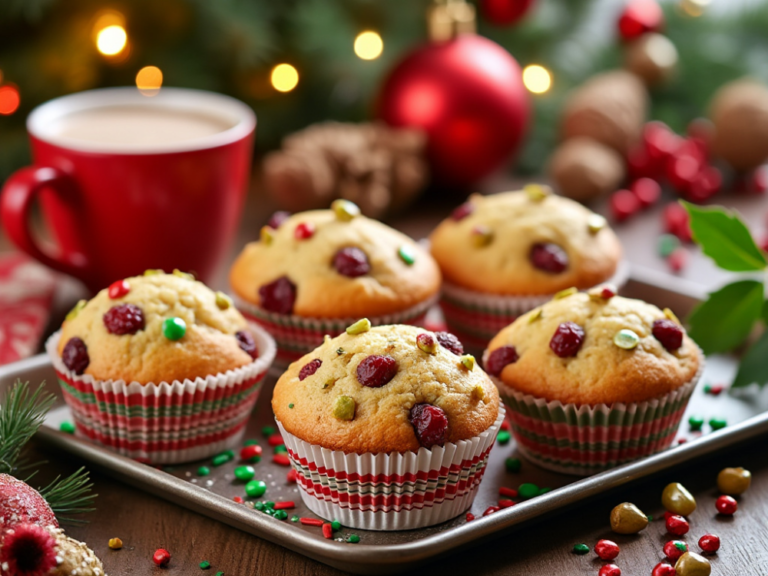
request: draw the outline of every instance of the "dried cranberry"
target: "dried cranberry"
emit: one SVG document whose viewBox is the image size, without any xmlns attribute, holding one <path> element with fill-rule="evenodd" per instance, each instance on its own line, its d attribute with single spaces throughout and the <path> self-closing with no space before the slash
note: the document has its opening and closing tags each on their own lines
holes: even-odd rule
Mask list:
<svg viewBox="0 0 768 576">
<path fill-rule="evenodd" d="M 346 247 L 339 250 L 335 255 L 333 261 L 333 266 L 339 274 L 352 278 L 358 277 L 366 274 L 370 271 L 370 267 L 367 256 L 360 248 L 354 247 Z"/>
<path fill-rule="evenodd" d="M 88 366 L 90 361 L 86 345 L 82 339 L 78 337 L 73 337 L 69 339 L 62 352 L 62 360 L 64 364 L 69 370 L 78 375 L 82 375 Z"/>
<path fill-rule="evenodd" d="M 559 325 L 550 341 L 550 347 L 555 354 L 562 358 L 575 356 L 580 349 L 583 343 L 585 335 L 583 329 L 577 324 L 573 322 L 564 322 Z"/>
<path fill-rule="evenodd" d="M 486 362 L 486 370 L 490 375 L 499 376 L 506 365 L 518 362 L 519 356 L 514 346 L 503 346 L 494 350 L 490 353 Z"/>
<path fill-rule="evenodd" d="M 546 272 L 555 274 L 563 272 L 568 266 L 569 261 L 566 253 L 559 245 L 552 243 L 537 243 L 532 246 L 529 256 L 532 265 L 536 268 Z"/>
<path fill-rule="evenodd" d="M 464 352 L 463 345 L 455 335 L 448 332 L 443 331 L 434 333 L 437 339 L 439 344 L 454 354 L 458 356 L 462 355 Z"/>
<path fill-rule="evenodd" d="M 258 348 L 250 332 L 244 331 L 238 331 L 235 336 L 241 349 L 250 355 L 253 359 L 257 359 L 259 356 Z"/>
<path fill-rule="evenodd" d="M 316 373 L 322 364 L 322 360 L 318 359 L 313 359 L 302 367 L 299 373 L 299 380 L 302 381 L 306 378 Z"/>
<path fill-rule="evenodd" d="M 362 360 L 357 368 L 357 378 L 360 384 L 367 387 L 377 388 L 383 386 L 392 380 L 397 372 L 397 364 L 394 358 L 384 355 L 371 355 Z"/>
<path fill-rule="evenodd" d="M 121 304 L 111 308 L 104 314 L 103 319 L 104 324 L 108 332 L 115 335 L 129 335 L 134 334 L 145 327 L 145 321 L 142 309 L 133 304 Z"/>
<path fill-rule="evenodd" d="M 653 336 L 661 343 L 666 350 L 671 351 L 677 350 L 682 346 L 683 340 L 683 330 L 678 324 L 671 320 L 667 319 L 660 319 L 653 322 L 652 331 Z"/>
<path fill-rule="evenodd" d="M 269 219 L 267 225 L 273 229 L 277 229 L 289 218 L 291 214 L 286 211 L 275 211 Z"/>
<path fill-rule="evenodd" d="M 420 445 L 426 448 L 430 448 L 435 445 L 444 445 L 448 424 L 448 420 L 444 411 L 439 407 L 424 403 L 420 403 L 413 406 L 410 412 L 410 420 L 413 426 Z"/>
<path fill-rule="evenodd" d="M 451 217 L 454 221 L 459 221 L 463 219 L 469 215 L 474 211 L 474 206 L 469 202 L 465 202 L 453 210 Z"/>
<path fill-rule="evenodd" d="M 296 286 L 286 276 L 282 276 L 274 281 L 259 288 L 258 292 L 261 302 L 261 307 L 268 311 L 284 314 L 288 314 L 292 313 L 296 297 Z"/>
<path fill-rule="evenodd" d="M 725 515 L 733 515 L 737 511 L 738 507 L 737 501 L 733 497 L 726 495 L 722 495 L 715 501 L 716 508 L 720 514 Z"/>
</svg>

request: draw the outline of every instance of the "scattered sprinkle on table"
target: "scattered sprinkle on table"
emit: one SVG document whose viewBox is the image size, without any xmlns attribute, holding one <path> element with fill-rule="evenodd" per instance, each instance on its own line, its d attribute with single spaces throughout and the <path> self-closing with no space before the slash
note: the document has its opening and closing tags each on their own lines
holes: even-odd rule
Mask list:
<svg viewBox="0 0 768 576">
<path fill-rule="evenodd" d="M 200 561 L 199 567 L 203 570 L 208 570 L 211 566 L 210 562 L 206 561 L 202 561 L 201 563 Z"/>
<path fill-rule="evenodd" d="M 295 508 L 295 503 L 292 501 L 281 501 L 283 502 L 279 502 L 275 503 L 274 508 L 276 510 L 292 509 Z"/>
<path fill-rule="evenodd" d="M 275 454 L 272 459 L 273 463 L 284 466 L 290 466 L 291 462 L 289 457 L 285 454 Z"/>
<path fill-rule="evenodd" d="M 206 476 L 210 474 L 210 468 L 206 466 L 200 466 L 197 471 L 197 475 L 200 476 Z"/>
<path fill-rule="evenodd" d="M 516 458 L 510 458 L 505 459 L 505 467 L 508 472 L 516 473 L 521 470 L 521 463 L 520 459 Z"/>
<path fill-rule="evenodd" d="M 323 521 L 319 519 L 302 517 L 304 518 L 300 518 L 300 522 L 302 525 L 317 526 L 321 526 L 323 525 Z"/>
<path fill-rule="evenodd" d="M 700 431 L 704 423 L 704 418 L 696 416 L 692 416 L 688 418 L 688 423 L 691 431 Z"/>
<path fill-rule="evenodd" d="M 156 550 L 153 555 L 153 562 L 158 566 L 163 567 L 168 565 L 171 559 L 170 553 L 166 550 L 161 548 Z"/>
<path fill-rule="evenodd" d="M 75 432 L 75 425 L 70 421 L 63 421 L 60 425 L 59 429 L 61 430 L 59 431 L 69 434 L 74 434 Z"/>
<path fill-rule="evenodd" d="M 358 535 L 354 534 L 350 534 L 347 539 L 347 542 L 352 543 L 358 543 L 360 542 L 360 538 Z"/>
<path fill-rule="evenodd" d="M 589 546 L 583 543 L 581 543 L 573 546 L 572 552 L 575 554 L 580 555 L 584 555 L 590 552 Z"/>
<path fill-rule="evenodd" d="M 284 520 L 288 518 L 288 515 L 286 511 L 278 509 L 279 510 L 275 510 L 273 515 L 275 519 L 280 520 Z"/>
<path fill-rule="evenodd" d="M 513 506 L 515 503 L 514 501 L 507 499 L 500 499 L 498 502 L 498 506 L 503 509 L 506 508 Z"/>
<path fill-rule="evenodd" d="M 123 544 L 122 540 L 121 539 L 116 537 L 117 538 L 113 538 L 109 539 L 108 544 L 109 548 L 114 550 L 118 550 L 122 548 Z"/>
<path fill-rule="evenodd" d="M 709 420 L 709 425 L 713 430 L 719 430 L 727 426 L 727 421 L 722 418 L 713 418 Z"/>
<path fill-rule="evenodd" d="M 268 436 L 268 444 L 273 447 L 278 446 L 284 443 L 283 439 L 281 435 L 277 433 L 274 433 Z"/>
<path fill-rule="evenodd" d="M 264 426 L 261 431 L 262 435 L 269 437 L 273 435 L 277 432 L 276 428 L 272 426 Z"/>
<path fill-rule="evenodd" d="M 295 470 L 292 469 L 287 473 L 286 478 L 287 482 L 292 483 L 296 483 L 297 481 L 297 474 Z"/>
<path fill-rule="evenodd" d="M 248 439 L 243 442 L 243 446 L 246 447 L 259 444 L 257 439 Z"/>
<path fill-rule="evenodd" d="M 499 488 L 499 494 L 503 496 L 508 496 L 506 497 L 514 498 L 518 497 L 518 490 L 511 488 L 503 486 Z"/>
<path fill-rule="evenodd" d="M 253 479 L 255 475 L 255 469 L 251 466 L 246 465 L 244 466 L 239 466 L 235 468 L 234 473 L 235 477 L 241 481 L 249 481 Z"/>
<path fill-rule="evenodd" d="M 336 531 L 340 530 L 342 526 L 340 522 L 337 520 L 333 520 L 331 523 L 331 525 L 334 531 Z"/>
<path fill-rule="evenodd" d="M 503 430 L 498 433 L 497 440 L 499 444 L 504 445 L 505 445 L 510 441 L 511 437 L 510 433 L 506 431 Z"/>
<path fill-rule="evenodd" d="M 282 444 L 277 446 L 274 448 L 274 453 L 287 453 L 288 451 L 286 446 L 284 445 L 286 444 Z"/>
<path fill-rule="evenodd" d="M 240 496 L 234 496 L 233 499 L 234 502 L 239 504 L 243 504 L 244 503 L 244 499 Z"/>
<path fill-rule="evenodd" d="M 475 518 L 475 517 L 471 512 L 467 512 L 466 515 L 466 521 L 469 522 L 474 520 Z"/>
<path fill-rule="evenodd" d="M 518 491 L 519 497 L 523 499 L 529 499 L 534 497 L 539 494 L 539 488 L 537 485 L 530 483 L 524 483 L 519 486 Z"/>
<path fill-rule="evenodd" d="M 245 491 L 248 496 L 253 497 L 258 497 L 263 496 L 267 489 L 267 486 L 265 482 L 260 480 L 253 480 L 248 482 L 245 486 Z"/>
<path fill-rule="evenodd" d="M 262 448 L 256 444 L 248 445 L 241 449 L 240 454 L 240 459 L 247 462 L 256 463 L 260 461 L 262 453 Z"/>
<path fill-rule="evenodd" d="M 323 523 L 322 526 L 322 531 L 324 538 L 328 539 L 332 539 L 333 531 L 332 527 L 330 523 Z"/>
<path fill-rule="evenodd" d="M 291 522 L 298 523 L 300 519 L 301 518 L 297 515 L 293 515 L 291 518 Z"/>
</svg>

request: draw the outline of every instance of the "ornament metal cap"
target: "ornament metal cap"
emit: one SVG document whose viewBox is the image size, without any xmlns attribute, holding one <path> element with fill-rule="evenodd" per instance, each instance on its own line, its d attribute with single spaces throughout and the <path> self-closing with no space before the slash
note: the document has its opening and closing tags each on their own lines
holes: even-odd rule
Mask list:
<svg viewBox="0 0 768 576">
<path fill-rule="evenodd" d="M 476 30 L 476 14 L 475 7 L 464 0 L 435 0 L 428 8 L 427 15 L 428 35 L 431 41 L 436 42 L 446 41 L 454 38 L 461 34 L 474 34 Z"/>
</svg>

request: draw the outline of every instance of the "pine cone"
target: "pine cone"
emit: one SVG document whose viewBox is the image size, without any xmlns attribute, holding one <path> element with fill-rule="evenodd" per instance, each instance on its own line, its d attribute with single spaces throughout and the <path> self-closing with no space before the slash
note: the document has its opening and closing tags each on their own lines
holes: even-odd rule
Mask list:
<svg viewBox="0 0 768 576">
<path fill-rule="evenodd" d="M 327 122 L 313 125 L 284 139 L 282 150 L 270 153 L 264 160 L 264 183 L 269 193 L 283 209 L 298 211 L 327 207 L 333 199 L 341 197 L 355 202 L 367 216 L 378 217 L 404 207 L 425 187 L 428 171 L 424 153 L 426 138 L 421 132 L 409 129 L 394 129 L 381 124 L 348 124 Z"/>
</svg>

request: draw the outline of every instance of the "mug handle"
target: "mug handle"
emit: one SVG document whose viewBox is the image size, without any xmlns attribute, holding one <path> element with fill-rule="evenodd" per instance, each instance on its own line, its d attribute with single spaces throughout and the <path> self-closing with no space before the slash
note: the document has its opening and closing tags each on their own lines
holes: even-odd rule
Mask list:
<svg viewBox="0 0 768 576">
<path fill-rule="evenodd" d="M 72 205 L 77 187 L 73 178 L 62 170 L 52 167 L 27 167 L 17 171 L 7 180 L 0 196 L 0 216 L 5 232 L 13 243 L 20 249 L 50 268 L 78 278 L 87 282 L 88 261 L 84 254 L 74 251 L 65 251 L 60 248 L 57 254 L 43 249 L 34 237 L 29 225 L 30 212 L 36 197 L 43 188 L 49 189 L 64 202 Z"/>
</svg>

